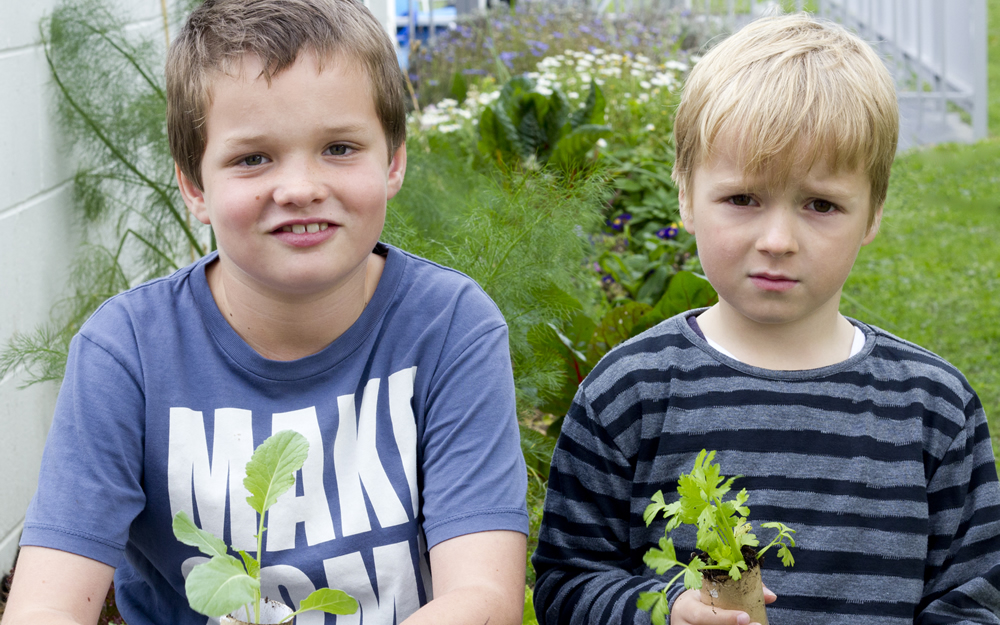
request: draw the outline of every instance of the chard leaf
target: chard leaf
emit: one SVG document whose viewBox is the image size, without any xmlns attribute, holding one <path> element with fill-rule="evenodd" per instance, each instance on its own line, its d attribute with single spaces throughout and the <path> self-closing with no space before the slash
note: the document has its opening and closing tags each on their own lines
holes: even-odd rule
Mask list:
<svg viewBox="0 0 1000 625">
<path fill-rule="evenodd" d="M 239 553 L 244 563 L 247 573 L 253 578 L 259 580 L 260 578 L 260 565 L 258 561 L 241 549 L 238 553 Z"/>
<path fill-rule="evenodd" d="M 239 561 L 231 556 L 216 556 L 207 562 L 194 567 L 189 574 L 185 583 L 185 589 L 189 603 L 192 609 L 204 615 L 218 618 L 256 600 L 256 592 L 259 592 L 260 582 L 248 575 Z"/>
<path fill-rule="evenodd" d="M 355 599 L 342 590 L 324 588 L 313 592 L 300 602 L 298 611 L 319 610 L 330 614 L 341 615 L 355 614 L 359 606 Z"/>
<path fill-rule="evenodd" d="M 284 493 L 295 484 L 295 472 L 301 468 L 308 455 L 308 442 L 302 434 L 291 430 L 284 430 L 273 435 L 263 442 L 254 452 L 246 467 L 245 486 L 250 495 L 247 499 L 248 504 L 262 517 L 266 510 L 272 506 L 280 495 Z"/>
</svg>

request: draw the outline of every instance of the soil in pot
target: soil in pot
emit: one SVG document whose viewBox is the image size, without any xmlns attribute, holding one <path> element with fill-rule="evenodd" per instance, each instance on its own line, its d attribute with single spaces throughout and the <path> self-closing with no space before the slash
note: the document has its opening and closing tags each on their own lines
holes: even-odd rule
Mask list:
<svg viewBox="0 0 1000 625">
<path fill-rule="evenodd" d="M 761 575 L 760 562 L 756 556 L 756 551 L 745 545 L 742 552 L 748 567 L 739 580 L 733 580 L 724 572 L 716 570 L 704 571 L 701 590 L 701 601 L 707 605 L 723 609 L 741 610 L 747 612 L 752 622 L 768 625 L 768 621 L 765 608 Z"/>
<path fill-rule="evenodd" d="M 265 599 L 261 599 L 260 625 L 275 625 L 294 612 L 289 606 L 277 601 Z M 238 610 L 220 619 L 220 625 L 250 625 L 250 621 L 246 613 L 246 608 L 243 607 Z M 296 620 L 293 618 L 285 623 L 293 625 Z"/>
</svg>

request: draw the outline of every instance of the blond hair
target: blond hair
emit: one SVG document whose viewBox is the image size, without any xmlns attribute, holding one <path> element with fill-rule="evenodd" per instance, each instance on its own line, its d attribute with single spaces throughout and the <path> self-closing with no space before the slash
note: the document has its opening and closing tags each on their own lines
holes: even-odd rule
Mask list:
<svg viewBox="0 0 1000 625">
<path fill-rule="evenodd" d="M 885 199 L 898 137 L 898 106 L 893 80 L 882 61 L 868 44 L 839 25 L 815 20 L 804 13 L 755 20 L 712 49 L 695 66 L 686 82 L 675 121 L 676 159 L 672 177 L 689 197 L 694 166 L 711 159 L 721 137 L 725 139 L 748 179 L 763 179 L 772 184 L 784 182 L 798 164 L 810 165 L 827 158 L 835 170 L 866 171 L 871 185 L 869 228 Z"/>
<path fill-rule="evenodd" d="M 405 139 L 405 108 L 402 75 L 393 46 L 386 32 L 359 0 L 207 0 L 191 14 L 169 51 L 166 67 L 168 137 L 173 158 L 182 172 L 201 189 L 202 183 L 200 168 L 207 141 L 205 120 L 211 101 L 211 82 L 218 73 L 236 75 L 247 55 L 256 56 L 263 68 L 260 75 L 270 84 L 272 78 L 293 64 L 301 51 L 314 52 L 322 65 L 337 56 L 358 63 L 367 75 L 377 115 L 385 135 L 390 159 Z"/>
</svg>

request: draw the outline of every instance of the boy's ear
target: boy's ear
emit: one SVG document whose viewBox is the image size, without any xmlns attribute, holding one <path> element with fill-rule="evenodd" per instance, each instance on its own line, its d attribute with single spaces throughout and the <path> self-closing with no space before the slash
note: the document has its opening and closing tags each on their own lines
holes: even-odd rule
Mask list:
<svg viewBox="0 0 1000 625">
<path fill-rule="evenodd" d="M 189 211 L 202 223 L 209 225 L 210 221 L 204 197 L 204 192 L 191 180 L 185 175 L 175 163 L 175 172 L 182 198 Z"/>
<path fill-rule="evenodd" d="M 404 141 L 395 151 L 389 164 L 387 183 L 387 199 L 390 199 L 396 195 L 401 187 L 405 176 L 406 164 L 406 145 Z"/>
<path fill-rule="evenodd" d="M 683 226 L 690 234 L 694 234 L 694 220 L 686 190 L 685 185 L 682 183 L 678 185 L 678 192 L 679 210 Z"/>
<path fill-rule="evenodd" d="M 874 218 L 862 242 L 862 246 L 867 245 L 873 241 L 876 237 L 880 228 L 880 226 L 883 214 L 883 205 L 880 205 L 875 212 Z"/>
</svg>

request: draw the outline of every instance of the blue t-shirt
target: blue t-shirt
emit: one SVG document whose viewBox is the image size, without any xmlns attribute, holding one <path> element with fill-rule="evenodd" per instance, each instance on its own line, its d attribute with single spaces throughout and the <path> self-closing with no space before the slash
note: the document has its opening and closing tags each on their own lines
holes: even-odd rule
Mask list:
<svg viewBox="0 0 1000 625">
<path fill-rule="evenodd" d="M 104 303 L 74 339 L 43 460 L 38 490 L 27 512 L 21 544 L 49 547 L 79 554 L 114 566 L 117 605 L 129 625 L 207 623 L 187 607 L 183 580 L 193 566 L 207 558 L 174 538 L 170 524 L 176 512 L 186 510 L 198 524 L 236 548 L 255 552 L 256 515 L 245 501 L 244 467 L 255 447 L 274 432 L 291 429 L 302 433 L 310 443 L 309 455 L 293 487 L 269 511 L 264 542 L 262 594 L 295 605 L 317 587 L 342 588 L 359 599 L 359 614 L 339 618 L 314 612 L 298 616 L 298 625 L 398 623 L 431 599 L 427 549 L 449 538 L 490 529 L 527 532 L 526 475 L 520 450 L 506 325 L 498 309 L 472 279 L 389 246 L 379 286 L 359 319 L 337 340 L 317 354 L 289 362 L 266 360 L 246 344 L 221 316 L 204 276 L 213 254 L 168 277 L 141 285 Z"/>
</svg>

